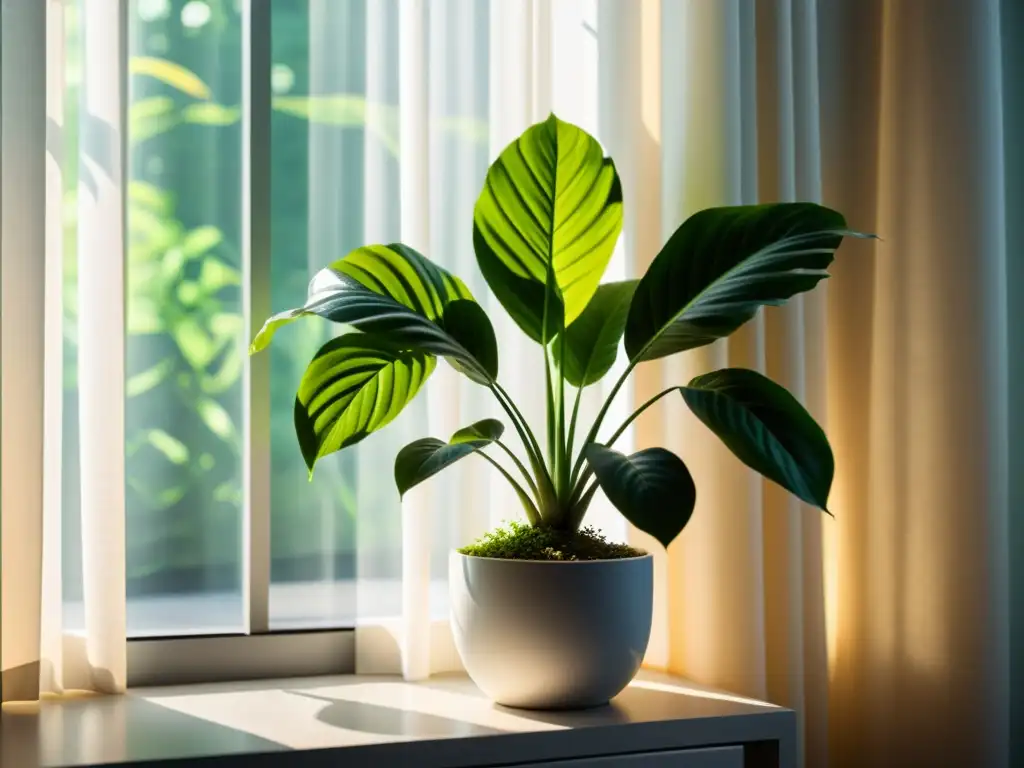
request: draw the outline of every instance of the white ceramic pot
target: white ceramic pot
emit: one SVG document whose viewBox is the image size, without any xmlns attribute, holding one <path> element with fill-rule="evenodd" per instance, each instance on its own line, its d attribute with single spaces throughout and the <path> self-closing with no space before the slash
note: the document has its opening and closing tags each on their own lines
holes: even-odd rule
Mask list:
<svg viewBox="0 0 1024 768">
<path fill-rule="evenodd" d="M 500 705 L 532 709 L 571 709 L 602 705 L 622 690 L 638 671 L 649 640 L 652 617 L 653 561 L 652 555 L 612 560 L 566 562 L 530 561 L 473 557 L 451 552 L 449 574 L 452 625 L 455 644 L 469 676 L 484 693 Z"/>
</svg>

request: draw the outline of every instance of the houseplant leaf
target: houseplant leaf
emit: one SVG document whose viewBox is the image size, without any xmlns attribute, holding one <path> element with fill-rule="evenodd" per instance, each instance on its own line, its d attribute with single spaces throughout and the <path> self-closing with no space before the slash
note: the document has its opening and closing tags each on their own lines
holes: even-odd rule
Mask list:
<svg viewBox="0 0 1024 768">
<path fill-rule="evenodd" d="M 622 190 L 612 159 L 605 157 L 599 143 L 584 131 L 553 116 L 531 127 L 504 150 L 490 168 L 474 211 L 474 247 L 480 269 L 495 295 L 523 331 L 534 340 L 543 343 L 550 340 L 565 325 L 571 324 L 583 311 L 596 290 L 610 257 L 622 225 Z"/>
<path fill-rule="evenodd" d="M 398 346 L 444 356 L 474 381 L 485 383 L 497 377 L 497 346 L 491 323 L 462 281 L 402 244 L 362 246 L 316 274 L 310 284 L 306 303 L 301 307 L 277 314 L 268 320 L 252 343 L 252 353 L 265 348 L 278 328 L 303 316 L 314 314 L 326 319 L 387 337 Z"/>
<path fill-rule="evenodd" d="M 653 536 L 666 548 L 690 520 L 696 500 L 696 491 L 693 479 L 684 463 L 674 453 L 662 448 L 649 448 L 627 456 L 599 444 L 590 443 L 585 450 L 586 458 L 607 498 L 635 526 Z"/>
<path fill-rule="evenodd" d="M 792 394 L 766 377 L 752 370 L 734 368 L 721 370 L 696 377 L 681 389 L 684 400 L 697 417 L 714 432 L 743 463 L 780 485 L 802 500 L 827 512 L 826 505 L 834 473 L 834 457 L 824 432 Z"/>
<path fill-rule="evenodd" d="M 564 332 L 564 348 L 562 338 L 557 337 L 552 345 L 554 359 L 561 368 L 567 381 L 575 387 L 584 387 L 599 381 L 614 364 L 632 297 L 638 281 L 630 280 L 600 285 L 584 311 Z"/>
<path fill-rule="evenodd" d="M 845 218 L 836 211 L 811 203 L 780 203 L 764 205 L 713 208 L 698 212 L 685 221 L 668 240 L 637 286 L 626 322 L 624 345 L 631 360 L 651 360 L 707 344 L 729 335 L 754 316 L 760 306 L 780 304 L 797 293 L 809 290 L 827 275 L 827 269 L 844 235 L 863 236 L 846 230 Z"/>
<path fill-rule="evenodd" d="M 396 486 L 403 497 L 407 491 L 446 468 L 460 459 L 473 453 L 499 439 L 504 431 L 503 425 L 495 419 L 485 419 L 457 431 L 447 443 L 435 438 L 425 438 L 414 441 L 401 449 L 396 458 L 394 471 Z"/>
<path fill-rule="evenodd" d="M 347 333 L 330 341 L 319 350 L 307 368 L 300 382 L 294 408 L 295 429 L 302 454 L 311 474 L 316 461 L 324 456 L 356 443 L 391 422 L 415 396 L 436 365 L 435 358 L 423 352 L 396 347 L 390 340 L 373 334 Z"/>
</svg>

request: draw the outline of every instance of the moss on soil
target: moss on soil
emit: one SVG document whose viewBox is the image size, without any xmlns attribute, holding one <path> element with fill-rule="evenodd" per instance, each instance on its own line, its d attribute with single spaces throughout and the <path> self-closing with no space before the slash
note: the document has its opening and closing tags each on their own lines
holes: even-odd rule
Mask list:
<svg viewBox="0 0 1024 768">
<path fill-rule="evenodd" d="M 513 522 L 487 533 L 474 543 L 458 550 L 462 554 L 471 556 L 507 559 L 554 561 L 576 561 L 617 559 L 641 556 L 647 552 L 623 544 L 608 542 L 603 535 L 589 527 L 573 532 L 561 531 L 533 526 L 520 522 Z"/>
</svg>

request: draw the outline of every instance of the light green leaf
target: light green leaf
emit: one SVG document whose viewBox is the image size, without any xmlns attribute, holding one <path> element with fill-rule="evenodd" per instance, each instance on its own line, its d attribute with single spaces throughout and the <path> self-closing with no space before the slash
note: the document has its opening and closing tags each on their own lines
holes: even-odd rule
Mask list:
<svg viewBox="0 0 1024 768">
<path fill-rule="evenodd" d="M 491 418 L 475 423 L 456 432 L 448 443 L 435 438 L 423 438 L 406 445 L 397 455 L 394 468 L 395 482 L 401 496 L 411 489 L 464 457 L 469 455 L 499 439 L 505 427 L 498 421 Z"/>
<path fill-rule="evenodd" d="M 211 338 L 204 327 L 194 317 L 183 317 L 171 328 L 171 334 L 182 354 L 193 369 L 199 370 L 205 368 L 212 360 L 218 351 L 218 347 Z"/>
<path fill-rule="evenodd" d="M 174 102 L 168 97 L 156 96 L 142 99 L 131 104 L 129 108 L 128 127 L 128 134 L 132 143 L 138 143 L 162 134 L 174 127 L 178 123 L 178 119 L 174 112 Z"/>
<path fill-rule="evenodd" d="M 228 339 L 233 338 L 241 333 L 244 325 L 242 314 L 231 312 L 221 312 L 212 316 L 209 321 L 209 327 L 212 334 L 219 339 Z"/>
<path fill-rule="evenodd" d="M 686 403 L 700 420 L 711 429 L 742 462 L 789 491 L 802 500 L 825 511 L 834 473 L 834 459 L 826 435 L 804 407 L 784 388 L 753 370 L 733 368 L 720 370 L 696 377 L 681 392 Z"/>
<path fill-rule="evenodd" d="M 351 94 L 324 94 L 326 95 L 282 96 L 273 98 L 272 107 L 277 111 L 318 124 L 348 128 L 363 129 L 378 140 L 393 157 L 399 156 L 398 110 L 395 105 L 379 103 L 368 103 L 363 96 Z"/>
<path fill-rule="evenodd" d="M 128 197 L 130 203 L 141 206 L 160 216 L 170 216 L 173 211 L 173 196 L 168 192 L 152 184 L 133 179 L 128 185 Z"/>
<path fill-rule="evenodd" d="M 166 330 L 157 305 L 152 298 L 132 294 L 127 302 L 127 332 L 133 336 L 140 335 L 159 334 Z"/>
<path fill-rule="evenodd" d="M 310 283 L 307 301 L 303 307 L 284 312 L 270 318 L 253 341 L 250 350 L 253 354 L 265 348 L 278 328 L 310 314 L 387 338 L 395 345 L 445 357 L 474 381 L 485 384 L 497 377 L 497 349 L 493 327 L 462 281 L 440 268 L 412 249 L 400 244 L 367 246 L 357 249 L 317 274 Z"/>
<path fill-rule="evenodd" d="M 228 412 L 215 400 L 208 398 L 203 398 L 197 402 L 197 411 L 203 421 L 212 432 L 223 440 L 230 441 L 236 436 L 235 426 Z"/>
<path fill-rule="evenodd" d="M 204 254 L 219 245 L 223 240 L 223 234 L 218 228 L 211 226 L 202 226 L 191 230 L 185 235 L 180 248 L 182 253 L 187 260 Z"/>
<path fill-rule="evenodd" d="M 237 383 L 242 372 L 244 356 L 236 344 L 231 344 L 226 350 L 222 360 L 216 370 L 212 375 L 201 374 L 200 379 L 201 388 L 205 393 L 215 395 L 224 393 Z"/>
<path fill-rule="evenodd" d="M 228 286 L 241 285 L 241 275 L 239 271 L 216 258 L 207 257 L 203 260 L 198 281 L 204 292 L 211 295 Z"/>
<path fill-rule="evenodd" d="M 199 285 L 194 281 L 188 280 L 184 280 L 177 286 L 177 295 L 178 299 L 183 305 L 191 307 L 197 303 L 201 297 L 201 293 Z"/>
<path fill-rule="evenodd" d="M 230 107 L 210 102 L 201 102 L 187 105 L 182 111 L 182 117 L 184 121 L 193 124 L 216 126 L 223 126 L 235 124 L 241 118 L 241 110 L 237 107 Z"/>
<path fill-rule="evenodd" d="M 189 455 L 189 450 L 183 443 L 166 432 L 159 429 L 150 429 L 147 434 L 147 440 L 150 445 L 164 455 L 170 462 L 180 465 L 184 464 L 188 461 Z"/>
<path fill-rule="evenodd" d="M 134 75 L 141 75 L 155 78 L 183 93 L 198 99 L 208 99 L 212 95 L 209 87 L 196 75 L 185 67 L 170 61 L 154 57 L 132 56 L 129 61 L 129 72 Z"/>
<path fill-rule="evenodd" d="M 625 327 L 625 349 L 632 361 L 651 360 L 704 345 L 728 336 L 753 317 L 761 306 L 782 304 L 795 294 L 812 289 L 827 276 L 827 269 L 844 236 L 866 237 L 847 230 L 842 214 L 812 203 L 779 203 L 763 205 L 710 208 L 694 214 L 676 230 L 652 263 L 636 288 Z"/>
<path fill-rule="evenodd" d="M 474 211 L 474 246 L 480 270 L 500 302 L 528 337 L 543 343 L 580 316 L 594 294 L 613 251 L 622 225 L 622 190 L 612 159 L 604 157 L 599 143 L 584 130 L 551 116 L 545 121 L 530 127 L 500 155 L 490 168 Z"/>
<path fill-rule="evenodd" d="M 696 500 L 695 484 L 685 464 L 674 453 L 662 448 L 649 448 L 627 456 L 604 446 L 592 443 L 587 446 L 585 454 L 601 488 L 609 500 L 632 524 L 656 538 L 666 548 L 691 519 Z"/>
<path fill-rule="evenodd" d="M 631 280 L 600 285 L 584 311 L 564 332 L 564 347 L 562 337 L 556 337 L 552 344 L 552 350 L 556 364 L 560 366 L 568 382 L 576 387 L 584 387 L 597 382 L 609 371 L 615 361 L 632 297 L 638 281 Z"/>
<path fill-rule="evenodd" d="M 128 378 L 125 385 L 125 397 L 134 397 L 149 391 L 163 382 L 174 368 L 174 360 L 166 358 L 153 366 Z"/>
<path fill-rule="evenodd" d="M 348 333 L 334 339 L 323 346 L 307 367 L 299 386 L 294 409 L 295 427 L 301 451 L 311 474 L 316 461 L 329 454 L 355 444 L 392 421 L 415 396 L 437 364 L 432 356 L 416 351 L 402 350 L 380 336 L 364 333 Z"/>
</svg>

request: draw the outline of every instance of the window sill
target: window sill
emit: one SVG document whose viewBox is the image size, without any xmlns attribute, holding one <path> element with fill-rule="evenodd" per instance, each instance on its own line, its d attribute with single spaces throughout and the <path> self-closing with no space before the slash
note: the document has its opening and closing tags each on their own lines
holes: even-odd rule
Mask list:
<svg viewBox="0 0 1024 768">
<path fill-rule="evenodd" d="M 698 686 L 676 678 L 644 671 L 610 706 L 579 712 L 551 713 L 520 711 L 493 705 L 464 676 L 443 676 L 413 684 L 394 677 L 347 676 L 211 684 L 130 690 L 126 696 L 49 699 L 29 713 L 6 707 L 0 719 L 0 766 L 51 768 L 88 765 L 157 766 L 176 759 L 211 768 L 308 768 L 344 764 L 349 768 L 415 765 L 419 768 L 465 768 L 469 766 L 540 766 L 556 760 L 561 768 L 636 766 L 794 766 L 796 721 L 792 711 Z"/>
</svg>

